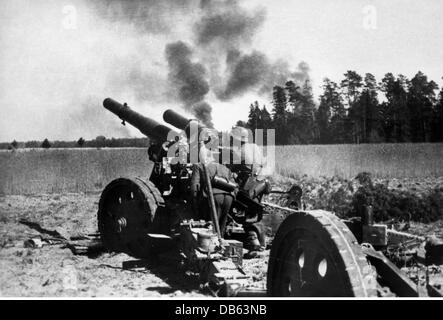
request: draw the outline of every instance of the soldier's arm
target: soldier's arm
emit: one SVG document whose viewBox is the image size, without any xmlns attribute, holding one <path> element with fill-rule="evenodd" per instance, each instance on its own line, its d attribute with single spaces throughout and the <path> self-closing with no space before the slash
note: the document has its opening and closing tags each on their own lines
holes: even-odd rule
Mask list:
<svg viewBox="0 0 443 320">
<path fill-rule="evenodd" d="M 199 165 L 194 165 L 192 174 L 191 179 L 191 191 L 194 197 L 195 196 L 196 196 L 200 190 L 200 170 L 198 166 Z"/>
<path fill-rule="evenodd" d="M 234 175 L 232 171 L 228 168 L 226 167 L 228 177 L 228 181 L 235 182 Z"/>
</svg>

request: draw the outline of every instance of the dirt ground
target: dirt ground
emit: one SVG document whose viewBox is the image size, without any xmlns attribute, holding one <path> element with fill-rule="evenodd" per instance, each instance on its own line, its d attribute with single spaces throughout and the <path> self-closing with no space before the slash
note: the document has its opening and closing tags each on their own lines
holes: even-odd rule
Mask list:
<svg viewBox="0 0 443 320">
<path fill-rule="evenodd" d="M 119 297 L 196 297 L 211 296 L 200 289 L 197 279 L 181 270 L 176 265 L 161 258 L 151 262 L 147 268 L 139 268 L 135 270 L 122 269 L 122 262 L 136 259 L 125 254 L 102 253 L 94 257 L 73 254 L 70 249 L 61 244 L 46 245 L 41 248 L 28 248 L 23 245 L 26 240 L 43 235 L 38 230 L 22 223 L 23 220 L 37 222 L 43 229 L 56 231 L 66 237 L 81 234 L 96 233 L 96 215 L 100 193 L 88 194 L 58 194 L 34 196 L 0 196 L 0 296 L 11 297 L 110 297 L 114 296 Z M 264 264 L 262 259 L 251 259 L 245 263 L 251 272 L 256 275 L 254 279 L 261 281 L 260 286 L 264 285 L 264 276 L 267 260 Z"/>
<path fill-rule="evenodd" d="M 52 245 L 34 249 L 24 247 L 24 241 L 41 233 L 19 222 L 22 218 L 38 222 L 44 229 L 57 230 L 61 234 L 74 235 L 80 233 L 96 233 L 96 216 L 99 194 L 74 194 L 31 196 L 8 196 L 0 198 L 0 271 L 0 295 L 5 296 L 84 296 L 88 297 L 119 296 L 202 296 L 196 283 L 179 274 L 173 266 L 154 261 L 148 270 L 122 270 L 122 262 L 135 259 L 125 254 L 116 254 L 104 253 L 96 257 L 76 255 L 62 245 Z"/>
<path fill-rule="evenodd" d="M 97 297 L 189 297 L 210 296 L 200 289 L 196 278 L 179 270 L 176 264 L 159 259 L 152 261 L 148 267 L 135 270 L 126 270 L 122 268 L 122 262 L 135 259 L 125 254 L 102 253 L 94 257 L 75 255 L 63 245 L 47 245 L 40 248 L 26 248 L 23 241 L 42 234 L 33 227 L 23 224 L 23 220 L 38 222 L 41 227 L 48 230 L 55 230 L 60 234 L 67 237 L 79 234 L 96 233 L 96 215 L 100 193 L 90 193 L 88 194 L 59 194 L 32 196 L 0 196 L 0 296 L 11 297 L 58 297 L 62 296 Z M 252 276 L 257 287 L 264 288 L 267 263 L 266 258 L 246 260 L 244 264 L 245 271 Z M 420 234 L 442 233 L 443 221 L 427 225 L 414 223 L 410 231 Z"/>
</svg>

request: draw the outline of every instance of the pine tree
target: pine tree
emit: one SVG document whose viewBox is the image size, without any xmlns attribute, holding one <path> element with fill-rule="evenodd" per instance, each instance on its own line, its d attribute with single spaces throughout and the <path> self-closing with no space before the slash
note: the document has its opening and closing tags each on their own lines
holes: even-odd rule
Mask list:
<svg viewBox="0 0 443 320">
<path fill-rule="evenodd" d="M 77 144 L 79 147 L 83 147 L 85 143 L 85 140 L 81 137 L 80 137 L 77 142 Z"/>
<path fill-rule="evenodd" d="M 344 74 L 345 78 L 345 79 L 341 81 L 340 87 L 342 88 L 343 92 L 348 108 L 351 108 L 356 101 L 357 101 L 360 94 L 361 89 L 363 85 L 362 80 L 362 78 L 357 72 L 353 71 L 348 71 Z"/>
<path fill-rule="evenodd" d="M 384 94 L 387 100 L 381 104 L 379 112 L 383 134 L 385 142 L 389 142 L 393 140 L 394 125 L 395 119 L 393 109 L 394 111 L 394 86 L 396 79 L 392 73 L 387 73 L 380 82 L 379 87 Z"/>
<path fill-rule="evenodd" d="M 302 143 L 307 144 L 312 143 L 315 139 L 317 130 L 315 120 L 315 105 L 312 92 L 312 88 L 309 80 L 306 80 L 303 86 L 302 93 L 302 104 L 300 112 L 301 112 L 300 116 L 302 123 L 301 122 Z"/>
<path fill-rule="evenodd" d="M 45 139 L 44 140 L 41 145 L 42 148 L 48 149 L 52 146 L 51 145 L 48 139 L 47 138 Z"/>
<path fill-rule="evenodd" d="M 317 122 L 319 129 L 319 139 L 321 143 L 345 143 L 345 135 L 344 128 L 346 117 L 346 111 L 343 103 L 343 99 L 339 91 L 339 86 L 334 82 L 326 78 L 323 84 L 323 93 L 320 97 L 320 103 L 317 115 Z"/>
<path fill-rule="evenodd" d="M 272 112 L 273 116 L 273 125 L 275 129 L 275 134 L 276 144 L 282 145 L 287 143 L 288 130 L 287 129 L 287 99 L 285 91 L 283 87 L 279 86 L 275 86 L 273 90 L 273 108 Z"/>
<path fill-rule="evenodd" d="M 407 104 L 408 88 L 408 81 L 405 76 L 399 75 L 396 79 L 392 73 L 387 73 L 382 80 L 379 87 L 386 97 L 387 101 L 381 104 L 380 109 L 380 121 L 383 131 L 383 135 L 386 142 L 405 142 L 410 141 L 410 113 Z"/>
<path fill-rule="evenodd" d="M 260 110 L 259 105 L 257 101 L 254 102 L 254 103 L 250 105 L 250 109 L 248 117 L 247 126 L 250 130 L 251 129 L 254 133 L 255 129 L 259 128 L 260 116 Z"/>
<path fill-rule="evenodd" d="M 345 120 L 344 126 L 345 132 L 345 141 L 360 143 L 360 138 L 362 129 L 360 125 L 360 119 L 361 111 L 358 102 L 360 96 L 362 85 L 362 78 L 357 72 L 353 71 L 348 71 L 344 74 L 345 78 L 341 83 L 341 87 L 346 102 L 347 108 L 347 116 Z"/>
<path fill-rule="evenodd" d="M 272 119 L 271 115 L 268 111 L 265 105 L 260 111 L 260 120 L 261 128 L 266 129 L 270 128 L 272 125 Z"/>
<path fill-rule="evenodd" d="M 420 71 L 410 80 L 407 102 L 409 112 L 411 116 L 410 121 L 411 133 L 412 141 L 417 142 L 429 142 L 431 139 L 431 125 L 433 113 L 433 106 L 436 101 L 435 92 L 438 88 L 437 84 L 433 81 L 428 81 L 427 76 Z"/>
<path fill-rule="evenodd" d="M 287 93 L 290 112 L 293 116 L 298 116 L 302 99 L 302 95 L 300 91 L 300 87 L 296 85 L 293 81 L 287 81 L 285 85 L 285 89 Z"/>
<path fill-rule="evenodd" d="M 439 94 L 439 98 L 433 109 L 433 120 L 431 124 L 432 132 L 432 142 L 443 142 L 443 87 Z"/>
<path fill-rule="evenodd" d="M 302 87 L 296 86 L 293 81 L 288 81 L 285 86 L 288 99 L 289 110 L 287 113 L 287 118 L 289 137 L 288 143 L 293 144 L 305 144 L 313 142 L 317 134 L 315 119 L 315 105 L 309 80 L 306 80 Z"/>
<path fill-rule="evenodd" d="M 378 124 L 379 123 L 377 115 L 378 115 L 378 101 L 377 86 L 375 78 L 372 74 L 366 72 L 364 80 L 363 90 L 358 100 L 357 104 L 359 112 L 358 118 L 359 124 L 360 129 L 361 127 L 360 136 L 360 141 L 365 143 L 366 142 L 371 142 L 377 134 Z"/>
</svg>

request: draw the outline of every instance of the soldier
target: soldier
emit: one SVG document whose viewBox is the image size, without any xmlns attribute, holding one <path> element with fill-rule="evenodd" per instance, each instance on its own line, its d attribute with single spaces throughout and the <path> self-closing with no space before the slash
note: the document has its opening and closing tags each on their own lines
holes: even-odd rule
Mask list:
<svg viewBox="0 0 443 320">
<path fill-rule="evenodd" d="M 231 130 L 230 135 L 233 139 L 234 143 L 233 148 L 234 153 L 237 161 L 240 160 L 242 165 L 248 168 L 252 172 L 253 176 L 266 176 L 271 174 L 267 164 L 266 158 L 264 157 L 260 148 L 257 144 L 249 142 L 250 138 L 250 131 L 245 128 L 237 126 Z"/>
<path fill-rule="evenodd" d="M 259 190 L 270 190 L 270 184 L 264 177 L 271 175 L 272 171 L 268 165 L 266 160 L 257 144 L 249 142 L 250 138 L 249 131 L 245 128 L 237 126 L 232 129 L 230 133 L 234 143 L 233 150 L 237 161 L 241 161 L 239 173 L 237 179 L 242 190 L 246 191 L 252 199 L 258 202 L 261 200 L 261 196 L 257 197 L 256 195 Z M 245 226 L 247 235 L 246 240 L 245 247 L 251 251 L 256 251 L 263 250 L 266 245 L 264 227 L 261 222 Z M 234 162 L 233 166 L 237 166 Z"/>
<path fill-rule="evenodd" d="M 209 184 L 215 176 L 225 179 L 228 182 L 234 182 L 231 171 L 225 166 L 214 161 L 212 152 L 203 146 L 200 149 L 200 159 L 201 163 L 195 164 L 193 168 L 193 172 L 191 178 L 191 190 L 193 201 L 194 211 L 199 213 L 200 217 L 206 220 L 211 220 L 209 201 L 205 184 L 206 182 L 204 170 L 202 163 L 206 166 L 210 179 Z M 219 222 L 220 231 L 222 236 L 224 235 L 227 219 L 234 197 L 233 193 L 214 187 L 212 187 L 215 205 Z"/>
</svg>

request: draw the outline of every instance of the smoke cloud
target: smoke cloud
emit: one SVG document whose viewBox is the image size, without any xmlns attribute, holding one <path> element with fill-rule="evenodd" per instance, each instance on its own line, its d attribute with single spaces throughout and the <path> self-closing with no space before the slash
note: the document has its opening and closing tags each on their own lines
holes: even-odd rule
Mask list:
<svg viewBox="0 0 443 320">
<path fill-rule="evenodd" d="M 260 52 L 254 51 L 254 52 L 235 58 L 232 67 L 231 65 L 232 70 L 230 73 L 225 90 L 217 96 L 223 100 L 231 98 L 265 81 L 268 76 L 271 67 L 266 56 Z"/>
<path fill-rule="evenodd" d="M 308 79 L 308 68 L 306 64 L 299 65 L 298 70 L 292 71 L 286 61 L 272 61 L 262 52 L 250 48 L 254 37 L 265 20 L 266 16 L 265 10 L 260 8 L 248 11 L 242 8 L 237 0 L 222 0 L 220 1 L 201 1 L 200 6 L 201 10 L 199 18 L 193 25 L 194 40 L 193 44 L 186 44 L 181 41 L 168 44 L 166 48 L 166 53 L 169 69 L 169 79 L 178 93 L 178 98 L 184 105 L 185 109 L 208 125 L 212 125 L 211 106 L 203 100 L 212 91 L 218 100 L 227 101 L 251 91 L 255 91 L 257 94 L 270 96 L 274 85 L 282 85 L 290 78 L 297 82 L 302 82 Z M 195 58 L 196 51 L 201 55 Z M 206 63 L 197 62 L 198 58 Z"/>
<path fill-rule="evenodd" d="M 192 50 L 187 44 L 181 41 L 168 44 L 166 47 L 166 56 L 170 70 L 168 77 L 173 85 L 178 90 L 178 98 L 184 103 L 184 107 L 199 119 L 203 121 L 207 125 L 211 127 L 213 126 L 211 113 L 212 109 L 208 103 L 203 101 L 210 88 L 207 79 L 206 81 L 207 73 L 205 67 L 200 63 L 192 61 Z"/>
<path fill-rule="evenodd" d="M 240 6 L 239 1 L 233 0 L 224 0 L 226 1 L 205 2 L 201 19 L 194 26 L 196 45 L 204 51 L 209 58 L 212 68 L 216 74 L 212 74 L 214 85 L 212 89 L 218 99 L 224 101 L 233 99 L 251 91 L 270 97 L 274 85 L 282 85 L 290 79 L 300 84 L 309 78 L 309 66 L 305 63 L 301 63 L 296 70 L 292 70 L 287 62 L 282 60 L 273 61 L 262 52 L 251 47 L 253 40 L 266 18 L 266 13 L 264 9 L 246 10 Z"/>
<path fill-rule="evenodd" d="M 309 67 L 306 62 L 301 62 L 298 66 L 297 70 L 291 71 L 287 62 L 281 60 L 271 63 L 268 58 L 264 53 L 257 51 L 247 54 L 242 55 L 239 51 L 234 50 L 228 53 L 226 62 L 228 66 L 228 76 L 225 88 L 217 92 L 217 98 L 221 100 L 228 100 L 256 88 L 260 94 L 266 95 L 271 93 L 273 86 L 278 85 L 283 86 L 290 78 L 299 83 L 303 83 L 309 79 Z"/>
<path fill-rule="evenodd" d="M 81 136 L 88 139 L 101 135 L 108 137 L 128 137 L 139 133 L 134 128 L 121 126 L 120 121 L 103 109 L 101 101 L 108 96 L 129 104 L 139 111 L 148 115 L 159 106 L 174 102 L 167 95 L 167 73 L 162 50 L 166 42 L 164 38 L 171 35 L 171 26 L 184 30 L 187 22 L 183 19 L 177 22 L 176 16 L 184 16 L 183 9 L 187 12 L 190 20 L 189 9 L 193 4 L 198 7 L 198 1 L 163 2 L 157 1 L 98 1 L 72 0 L 69 6 L 60 1 L 6 0 L 2 2 L 2 24 L 0 30 L 0 101 L 4 117 L 0 117 L 0 141 L 24 140 L 48 138 L 52 140 L 70 139 L 76 140 Z"/>
<path fill-rule="evenodd" d="M 212 108 L 208 103 L 203 101 L 196 104 L 192 107 L 193 114 L 197 117 L 196 118 L 201 120 L 207 127 L 212 128 L 214 127 L 212 120 Z"/>
<path fill-rule="evenodd" d="M 261 8 L 244 9 L 238 0 L 191 0 L 173 1 L 139 0 L 127 1 L 121 0 L 99 1 L 71 0 L 69 6 L 59 1 L 3 0 L 2 5 L 2 24 L 0 30 L 0 102 L 4 116 L 0 117 L 0 141 L 45 139 L 55 140 L 84 138 L 90 139 L 102 134 L 108 137 L 127 137 L 140 134 L 135 128 L 120 126 L 120 120 L 102 108 L 103 98 L 110 97 L 127 104 L 147 116 L 159 119 L 164 108 L 181 108 L 212 127 L 212 110 L 217 101 L 237 99 L 248 92 L 270 97 L 273 85 L 286 82 L 290 78 L 298 82 L 308 78 L 309 67 L 302 63 L 294 70 L 285 61 L 275 61 L 254 47 L 254 40 L 266 19 L 266 11 Z M 66 27 L 66 20 L 71 20 L 72 24 Z"/>
<path fill-rule="evenodd" d="M 156 34 L 163 34 L 171 32 L 176 20 L 186 12 L 192 11 L 198 7 L 199 1 L 195 0 L 166 1 L 150 0 L 129 0 L 124 1 L 120 0 L 98 0 L 92 1 L 92 5 L 98 16 L 110 22 L 115 22 L 122 23 L 133 26 L 140 32 Z"/>
<path fill-rule="evenodd" d="M 192 56 L 192 52 L 189 46 L 180 40 L 179 42 L 168 44 L 166 47 L 166 56 L 170 68 L 169 79 L 175 84 L 178 89 L 178 94 L 181 101 L 183 101 L 188 108 L 194 103 L 202 101 L 204 97 L 209 91 L 209 85 L 206 79 L 206 68 L 201 64 L 192 62 L 191 58 Z"/>
<path fill-rule="evenodd" d="M 236 1 L 229 1 L 218 6 L 204 6 L 205 13 L 202 18 L 195 26 L 197 42 L 200 45 L 207 45 L 216 42 L 230 46 L 241 43 L 250 43 L 259 28 L 265 20 L 265 12 L 263 9 L 250 13 L 241 8 Z"/>
</svg>

